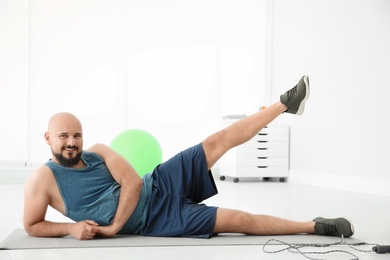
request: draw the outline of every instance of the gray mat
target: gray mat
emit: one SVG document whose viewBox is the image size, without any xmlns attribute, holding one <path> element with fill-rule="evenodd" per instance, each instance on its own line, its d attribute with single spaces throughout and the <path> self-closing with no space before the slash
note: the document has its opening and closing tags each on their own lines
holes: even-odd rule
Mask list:
<svg viewBox="0 0 390 260">
<path fill-rule="evenodd" d="M 341 238 L 335 237 L 329 237 L 310 235 L 269 236 L 252 236 L 237 234 L 223 234 L 215 236 L 210 239 L 184 238 L 149 237 L 133 235 L 118 235 L 111 238 L 100 238 L 83 241 L 77 240 L 69 236 L 56 238 L 44 238 L 28 236 L 23 229 L 15 229 L 0 245 L 0 249 L 5 250 L 34 249 L 76 248 L 115 247 L 161 247 L 166 246 L 170 247 L 181 246 L 223 246 L 246 245 L 264 245 L 269 239 L 277 239 L 292 244 L 312 243 L 321 244 L 326 244 L 339 242 Z M 350 238 L 345 240 L 350 243 L 360 243 L 357 239 Z"/>
</svg>

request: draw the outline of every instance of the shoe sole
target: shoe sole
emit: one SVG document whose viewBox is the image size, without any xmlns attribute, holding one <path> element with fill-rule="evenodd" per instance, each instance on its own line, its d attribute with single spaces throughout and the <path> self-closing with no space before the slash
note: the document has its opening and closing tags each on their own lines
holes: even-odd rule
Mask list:
<svg viewBox="0 0 390 260">
<path fill-rule="evenodd" d="M 296 115 L 302 115 L 304 111 L 305 105 L 306 100 L 309 98 L 310 94 L 310 88 L 309 83 L 308 76 L 304 76 L 304 81 L 306 89 L 306 94 L 304 98 L 301 102 L 297 112 L 296 111 Z"/>
<path fill-rule="evenodd" d="M 354 227 L 354 226 L 351 220 L 347 218 L 344 219 L 347 219 L 349 221 L 350 225 L 350 226 L 352 233 L 350 236 L 353 236 L 355 232 Z"/>
</svg>

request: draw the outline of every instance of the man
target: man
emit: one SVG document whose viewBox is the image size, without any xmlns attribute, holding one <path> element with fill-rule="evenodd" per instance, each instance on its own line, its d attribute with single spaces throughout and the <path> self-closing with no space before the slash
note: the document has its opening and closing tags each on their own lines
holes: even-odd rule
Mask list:
<svg viewBox="0 0 390 260">
<path fill-rule="evenodd" d="M 74 115 L 67 113 L 56 114 L 49 121 L 48 130 L 45 134 L 45 139 L 52 152 L 52 159 L 35 171 L 28 180 L 25 187 L 24 228 L 32 236 L 63 236 L 70 235 L 79 240 L 91 239 L 97 236 L 111 237 L 118 233 L 135 234 L 150 236 L 175 236 L 208 238 L 217 233 L 232 232 L 254 235 L 275 235 L 304 233 L 350 237 L 354 232 L 352 224 L 344 218 L 329 219 L 319 218 L 305 222 L 297 222 L 266 215 L 256 215 L 237 210 L 205 206 L 200 202 L 218 193 L 210 169 L 228 150 L 247 141 L 278 116 L 284 112 L 301 115 L 309 95 L 309 80 L 307 76 L 303 76 L 295 87 L 280 96 L 280 100 L 265 109 L 245 118 L 210 136 L 201 143 L 182 152 L 156 167 L 152 174 L 147 174 L 141 179 L 131 165 L 122 157 L 106 145 L 96 144 L 86 151 L 82 150 L 83 144 L 82 125 Z M 49 205 L 76 222 L 72 223 L 56 223 L 45 220 L 46 209 Z"/>
</svg>

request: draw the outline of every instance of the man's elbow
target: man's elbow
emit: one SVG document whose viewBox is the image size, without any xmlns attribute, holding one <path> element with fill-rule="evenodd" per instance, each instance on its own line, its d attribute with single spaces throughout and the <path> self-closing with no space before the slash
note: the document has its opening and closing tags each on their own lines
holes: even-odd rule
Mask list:
<svg viewBox="0 0 390 260">
<path fill-rule="evenodd" d="M 37 232 L 36 234 L 36 229 L 33 227 L 35 226 L 30 224 L 24 223 L 24 229 L 28 235 L 33 236 L 38 236 Z"/>
<path fill-rule="evenodd" d="M 134 190 L 135 190 L 140 193 L 142 189 L 143 184 L 143 180 L 141 178 L 134 180 L 133 186 L 134 184 Z"/>
<path fill-rule="evenodd" d="M 42 231 L 42 229 L 40 227 L 40 222 L 35 223 L 24 221 L 24 229 L 28 235 L 38 237 L 43 236 Z"/>
<path fill-rule="evenodd" d="M 121 187 L 122 185 L 122 188 L 126 187 L 128 189 L 126 190 L 132 191 L 136 193 L 141 193 L 142 188 L 143 184 L 143 180 L 140 178 L 136 178 L 134 179 L 125 181 L 127 182 L 122 182 Z"/>
</svg>

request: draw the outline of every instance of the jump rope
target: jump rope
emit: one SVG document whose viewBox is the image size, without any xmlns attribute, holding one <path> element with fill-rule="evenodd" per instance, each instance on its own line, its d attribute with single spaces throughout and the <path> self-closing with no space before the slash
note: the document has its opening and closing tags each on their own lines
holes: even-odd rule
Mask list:
<svg viewBox="0 0 390 260">
<path fill-rule="evenodd" d="M 348 243 L 342 236 L 340 241 L 335 243 L 327 244 L 291 244 L 275 239 L 271 239 L 266 242 L 263 246 L 263 252 L 271 254 L 274 254 L 286 251 L 293 253 L 301 254 L 304 257 L 311 260 L 323 260 L 325 259 L 312 257 L 309 255 L 327 255 L 336 253 L 343 254 L 354 257 L 355 258 L 347 258 L 353 260 L 359 260 L 358 256 L 346 250 L 342 250 L 338 249 L 337 250 L 319 251 L 303 251 L 302 248 L 323 248 L 342 245 L 347 246 L 355 251 L 367 253 L 375 252 L 379 254 L 390 253 L 390 245 L 380 245 L 367 243 L 363 242 L 357 243 Z M 275 250 L 267 250 L 266 247 L 272 246 L 285 246 L 281 249 Z M 356 247 L 369 247 L 373 247 L 369 249 L 360 249 Z"/>
</svg>

